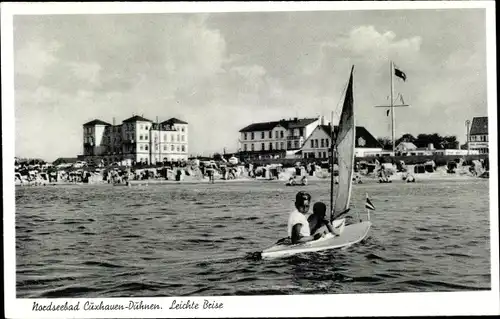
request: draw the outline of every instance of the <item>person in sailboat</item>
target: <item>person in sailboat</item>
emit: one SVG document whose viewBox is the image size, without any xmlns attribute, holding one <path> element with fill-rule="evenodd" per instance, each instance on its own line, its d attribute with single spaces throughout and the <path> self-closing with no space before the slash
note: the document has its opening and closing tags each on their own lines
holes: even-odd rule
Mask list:
<svg viewBox="0 0 500 319">
<path fill-rule="evenodd" d="M 334 226 L 334 223 L 329 221 L 326 217 L 326 206 L 323 202 L 318 202 L 313 205 L 313 214 L 310 215 L 308 219 L 310 230 L 311 235 L 316 239 L 320 238 L 324 235 L 330 233 L 334 235 L 339 235 L 342 233 L 344 225 L 344 220 L 342 220 Z M 338 215 L 341 216 L 346 214 L 351 210 L 348 208 L 340 214 Z"/>
<path fill-rule="evenodd" d="M 325 226 L 327 230 L 331 233 L 336 234 L 330 222 L 326 217 L 326 212 L 327 206 L 322 202 L 316 202 L 313 206 L 313 212 L 308 218 L 310 233 L 314 235 L 317 234 L 320 229 Z"/>
<path fill-rule="evenodd" d="M 295 203 L 295 209 L 290 213 L 288 221 L 288 235 L 291 240 L 291 244 L 295 244 L 307 242 L 320 238 L 321 234 L 315 237 L 311 236 L 310 230 L 309 223 L 306 216 L 309 210 L 311 200 L 311 196 L 308 192 L 301 191 L 296 194 Z"/>
</svg>

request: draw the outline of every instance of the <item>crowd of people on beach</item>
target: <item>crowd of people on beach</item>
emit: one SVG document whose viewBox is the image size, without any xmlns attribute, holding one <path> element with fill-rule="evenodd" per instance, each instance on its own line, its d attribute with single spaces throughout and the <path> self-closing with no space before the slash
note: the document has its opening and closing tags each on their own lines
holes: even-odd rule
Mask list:
<svg viewBox="0 0 500 319">
<path fill-rule="evenodd" d="M 283 180 L 287 186 L 307 186 L 310 177 L 324 179 L 332 176 L 328 163 L 316 162 L 303 163 L 297 162 L 288 168 L 281 164 L 269 164 L 263 165 L 250 161 L 234 164 L 223 161 L 208 160 L 204 161 L 196 160 L 184 162 L 164 163 L 158 166 L 122 166 L 92 167 L 84 165 L 76 166 L 77 165 L 56 166 L 43 162 L 16 162 L 15 172 L 17 185 L 39 185 L 69 183 L 101 183 L 124 184 L 137 180 L 141 181 L 154 179 L 180 181 L 188 180 L 207 180 L 212 183 L 218 180 L 260 179 L 275 180 Z M 362 177 L 375 178 L 381 183 L 390 183 L 397 172 L 404 182 L 413 182 L 423 173 L 434 173 L 437 169 L 436 163 L 431 160 L 421 164 L 407 165 L 402 161 L 386 163 L 380 163 L 377 158 L 369 162 L 364 161 L 356 162 L 353 178 L 353 183 L 363 183 Z M 467 162 L 463 160 L 449 161 L 445 168 L 447 175 L 455 174 L 488 178 L 489 162 L 484 160 L 475 160 Z M 333 172 L 334 181 L 338 184 L 337 165 L 335 163 Z"/>
</svg>

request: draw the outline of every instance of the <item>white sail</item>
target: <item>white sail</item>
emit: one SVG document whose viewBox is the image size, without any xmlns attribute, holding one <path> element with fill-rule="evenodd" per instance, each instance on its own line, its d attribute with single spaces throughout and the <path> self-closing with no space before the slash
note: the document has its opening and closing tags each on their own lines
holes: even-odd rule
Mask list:
<svg viewBox="0 0 500 319">
<path fill-rule="evenodd" d="M 353 66 L 345 96 L 343 107 L 339 123 L 337 135 L 335 142 L 337 152 L 338 170 L 338 187 L 335 198 L 334 207 L 332 213 L 332 218 L 334 219 L 341 213 L 348 209 L 350 201 L 354 163 L 355 139 L 355 120 L 354 111 L 353 88 Z"/>
</svg>

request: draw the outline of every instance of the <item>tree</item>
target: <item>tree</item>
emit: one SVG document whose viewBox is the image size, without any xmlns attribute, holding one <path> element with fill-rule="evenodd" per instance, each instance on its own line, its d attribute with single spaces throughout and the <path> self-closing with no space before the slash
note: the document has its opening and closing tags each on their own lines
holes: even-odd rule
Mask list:
<svg viewBox="0 0 500 319">
<path fill-rule="evenodd" d="M 456 136 L 445 136 L 444 139 L 444 145 L 446 149 L 458 149 L 459 145 L 459 143 Z"/>
<path fill-rule="evenodd" d="M 214 153 L 213 158 L 215 161 L 219 161 L 222 160 L 222 155 L 219 153 Z"/>
<path fill-rule="evenodd" d="M 392 142 L 390 138 L 386 137 L 380 137 L 382 138 L 377 138 L 377 140 L 382 147 L 383 150 L 392 150 Z"/>
<path fill-rule="evenodd" d="M 396 140 L 395 145 L 396 143 L 396 147 L 399 143 L 404 142 L 415 143 L 416 139 L 412 134 L 408 133 L 404 134 L 403 134 L 400 138 Z"/>
<path fill-rule="evenodd" d="M 437 133 L 431 134 L 419 134 L 416 139 L 414 143 L 417 147 L 424 148 L 429 146 L 429 144 L 433 144 L 435 149 L 457 149 L 459 145 L 456 136 L 442 136 Z"/>
</svg>

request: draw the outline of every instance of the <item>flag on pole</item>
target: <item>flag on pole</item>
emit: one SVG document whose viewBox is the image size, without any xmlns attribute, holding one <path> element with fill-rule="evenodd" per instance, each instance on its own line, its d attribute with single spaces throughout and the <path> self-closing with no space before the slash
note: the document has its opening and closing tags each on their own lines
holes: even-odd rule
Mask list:
<svg viewBox="0 0 500 319">
<path fill-rule="evenodd" d="M 406 81 L 406 74 L 394 65 L 394 69 L 395 75 L 399 77 L 405 81 Z"/>
<path fill-rule="evenodd" d="M 366 198 L 365 207 L 366 208 L 370 210 L 375 210 L 375 208 L 368 196 L 368 194 L 366 194 Z"/>
</svg>

